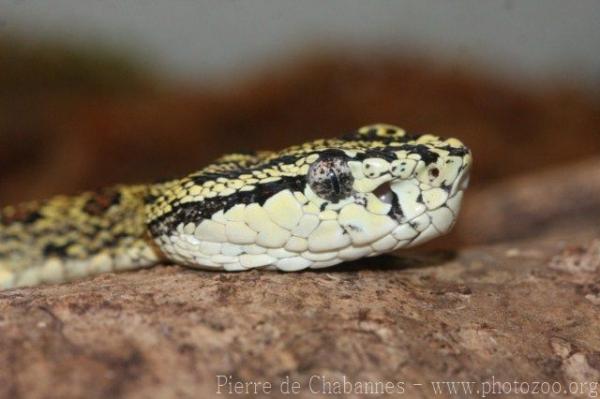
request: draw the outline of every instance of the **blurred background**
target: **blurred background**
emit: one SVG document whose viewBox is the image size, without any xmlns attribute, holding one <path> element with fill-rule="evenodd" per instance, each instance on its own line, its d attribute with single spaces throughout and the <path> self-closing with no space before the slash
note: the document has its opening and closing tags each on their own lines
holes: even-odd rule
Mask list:
<svg viewBox="0 0 600 399">
<path fill-rule="evenodd" d="M 593 159 L 600 154 L 600 2 L 595 0 L 461 1 L 406 0 L 402 1 L 317 0 L 189 1 L 150 2 L 135 0 L 0 0 L 0 205 L 95 188 L 116 183 L 142 182 L 186 174 L 199 168 L 225 152 L 252 149 L 275 149 L 319 137 L 333 137 L 374 121 L 397 124 L 409 130 L 458 137 L 473 149 L 475 162 L 472 191 L 476 193 L 514 178 Z M 477 241 L 472 233 L 465 235 L 460 227 L 453 237 L 467 243 Z M 466 207 L 482 207 L 470 201 Z"/>
</svg>

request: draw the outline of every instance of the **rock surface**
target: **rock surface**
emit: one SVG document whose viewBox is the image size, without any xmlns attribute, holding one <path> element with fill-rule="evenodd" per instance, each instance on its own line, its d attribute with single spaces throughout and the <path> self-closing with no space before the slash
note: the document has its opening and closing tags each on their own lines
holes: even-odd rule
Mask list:
<svg viewBox="0 0 600 399">
<path fill-rule="evenodd" d="M 257 392 L 266 397 L 330 397 L 345 379 L 351 392 L 360 398 L 360 390 L 388 389 L 412 397 L 432 397 L 435 381 L 468 381 L 483 394 L 491 382 L 544 382 L 587 392 L 600 377 L 600 259 L 599 224 L 581 224 L 578 217 L 556 229 L 540 229 L 538 222 L 517 231 L 521 237 L 527 229 L 537 237 L 452 251 L 418 250 L 360 261 L 321 271 L 290 274 L 257 271 L 229 274 L 190 270 L 172 265 L 137 272 L 104 275 L 94 279 L 63 285 L 0 292 L 0 398 L 85 398 L 214 397 L 220 392 Z M 519 184 L 526 184 L 533 199 L 542 196 L 548 178 L 560 185 L 559 175 L 550 174 L 541 179 L 507 182 L 505 195 L 519 195 Z M 483 224 L 485 211 L 503 199 L 480 192 L 479 219 Z M 299 394 L 286 396 L 280 389 L 292 389 L 292 382 L 298 382 Z M 464 224 L 472 223 L 478 211 L 466 209 Z M 512 218 L 508 208 L 501 218 L 528 223 L 528 218 Z M 448 396 L 448 385 L 435 385 Z M 240 388 L 225 381 L 249 383 Z M 578 177 L 566 173 L 568 181 Z M 549 206 L 538 207 L 548 213 Z"/>
<path fill-rule="evenodd" d="M 432 396 L 431 381 L 557 381 L 561 383 L 597 381 L 600 376 L 600 298 L 597 274 L 588 268 L 561 267 L 569 262 L 569 253 L 558 255 L 565 243 L 552 237 L 522 244 L 475 248 L 455 253 L 438 251 L 403 257 L 389 256 L 355 263 L 328 271 L 291 274 L 253 272 L 230 274 L 191 271 L 173 266 L 138 272 L 104 276 L 73 284 L 43 288 L 14 290 L 0 294 L 0 396 L 8 398 L 127 397 L 213 397 L 218 389 L 218 375 L 231 376 L 235 381 L 273 383 L 272 397 L 278 397 L 280 383 L 289 377 L 303 388 L 299 397 L 312 397 L 310 390 L 328 392 L 333 388 L 323 385 L 321 380 L 363 382 L 406 382 L 405 390 L 414 397 Z M 585 245 L 574 253 L 586 252 Z"/>
</svg>

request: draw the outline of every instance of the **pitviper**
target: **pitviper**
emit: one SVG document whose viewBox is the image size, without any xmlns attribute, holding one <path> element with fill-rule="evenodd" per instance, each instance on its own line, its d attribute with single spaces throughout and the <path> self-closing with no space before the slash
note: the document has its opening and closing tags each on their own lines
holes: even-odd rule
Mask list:
<svg viewBox="0 0 600 399">
<path fill-rule="evenodd" d="M 344 261 L 375 255 L 419 244 L 449 231 L 456 220 L 472 163 L 471 152 L 457 138 L 443 139 L 430 134 L 410 134 L 395 126 L 377 124 L 363 127 L 338 139 L 322 139 L 287 148 L 277 152 L 237 153 L 224 156 L 203 169 L 185 177 L 148 185 L 121 185 L 98 191 L 5 207 L 0 211 L 0 289 L 68 281 L 105 272 L 142 268 L 166 261 L 197 268 L 230 271 L 239 271 L 259 268 L 292 271 L 331 266 Z"/>
</svg>

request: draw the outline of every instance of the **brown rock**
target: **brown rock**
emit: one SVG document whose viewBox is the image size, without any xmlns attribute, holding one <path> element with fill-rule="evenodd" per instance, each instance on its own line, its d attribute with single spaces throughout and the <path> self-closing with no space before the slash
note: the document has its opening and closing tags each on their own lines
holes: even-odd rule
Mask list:
<svg viewBox="0 0 600 399">
<path fill-rule="evenodd" d="M 310 388 L 326 394 L 339 381 L 350 381 L 354 390 L 365 387 L 366 381 L 399 384 L 413 397 L 432 397 L 432 381 L 557 381 L 565 386 L 571 381 L 590 382 L 599 376 L 600 320 L 599 305 L 587 297 L 600 289 L 596 273 L 583 283 L 575 274 L 555 268 L 565 254 L 563 238 L 552 235 L 532 241 L 488 246 L 454 252 L 438 251 L 404 253 L 364 260 L 322 271 L 290 274 L 257 271 L 229 274 L 198 271 L 172 266 L 121 274 L 111 274 L 71 284 L 5 291 L 0 296 L 0 398 L 70 398 L 215 397 L 220 382 L 229 377 L 238 382 L 272 384 L 271 397 L 282 397 L 279 386 L 287 379 L 298 382 L 302 388 L 298 397 L 313 397 Z M 582 230 L 578 239 L 568 243 L 590 251 L 586 243 L 596 232 Z"/>
</svg>

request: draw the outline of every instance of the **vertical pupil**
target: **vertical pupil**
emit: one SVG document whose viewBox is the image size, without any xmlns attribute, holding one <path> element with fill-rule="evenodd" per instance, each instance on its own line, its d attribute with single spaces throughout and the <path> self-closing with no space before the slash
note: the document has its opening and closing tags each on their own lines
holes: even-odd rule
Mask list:
<svg viewBox="0 0 600 399">
<path fill-rule="evenodd" d="M 332 169 L 329 174 L 329 178 L 331 182 L 332 186 L 332 188 L 335 194 L 339 195 L 341 190 L 340 189 L 340 183 L 337 175 Z"/>
</svg>

